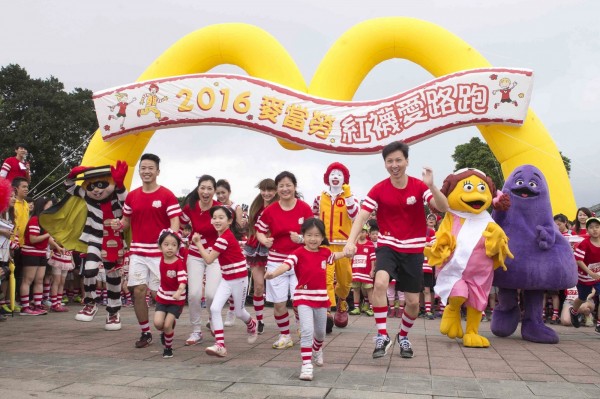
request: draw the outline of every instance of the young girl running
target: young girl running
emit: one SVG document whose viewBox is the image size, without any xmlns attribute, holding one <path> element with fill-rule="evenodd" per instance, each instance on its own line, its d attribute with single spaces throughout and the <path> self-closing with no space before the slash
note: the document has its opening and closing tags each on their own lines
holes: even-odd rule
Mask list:
<svg viewBox="0 0 600 399">
<path fill-rule="evenodd" d="M 211 316 L 211 328 L 215 336 L 216 344 L 205 349 L 208 355 L 223 357 L 227 354 L 224 337 L 223 322 L 221 310 L 231 295 L 234 299 L 235 315 L 246 324 L 249 344 L 255 343 L 257 339 L 257 324 L 244 307 L 248 286 L 247 267 L 245 259 L 235 234 L 238 234 L 233 212 L 229 207 L 220 205 L 211 208 L 210 213 L 213 225 L 219 236 L 215 242 L 210 252 L 205 249 L 202 243 L 202 235 L 194 233 L 192 240 L 197 247 L 199 252 L 206 264 L 210 264 L 218 258 L 221 268 L 222 278 L 218 286 L 210 308 Z"/>
<path fill-rule="evenodd" d="M 158 245 L 162 253 L 162 258 L 160 262 L 160 286 L 156 296 L 156 304 L 154 318 L 154 324 L 157 330 L 161 331 L 161 342 L 164 347 L 163 354 L 163 358 L 173 358 L 173 353 L 172 346 L 176 321 L 180 316 L 185 303 L 186 295 L 187 274 L 185 266 L 182 259 L 177 256 L 181 243 L 180 237 L 168 228 L 160 233 L 158 241 Z"/>
<path fill-rule="evenodd" d="M 253 291 L 253 304 L 258 325 L 258 334 L 262 334 L 264 330 L 263 316 L 265 284 L 264 279 L 265 269 L 267 262 L 268 248 L 259 243 L 256 237 L 256 231 L 254 226 L 258 221 L 265 208 L 278 199 L 276 191 L 277 188 L 273 179 L 268 178 L 262 180 L 257 186 L 261 193 L 253 200 L 249 210 L 248 239 L 244 248 L 247 264 L 252 269 Z"/>
<path fill-rule="evenodd" d="M 293 305 L 297 307 L 300 321 L 302 366 L 300 376 L 300 380 L 313 380 L 313 367 L 311 360 L 318 366 L 323 366 L 323 352 L 322 347 L 326 332 L 327 311 L 331 305 L 327 294 L 326 277 L 326 268 L 336 260 L 345 256 L 341 251 L 333 253 L 327 248 L 320 246 L 329 244 L 325 234 L 325 225 L 320 219 L 313 218 L 303 221 L 301 230 L 304 246 L 294 250 L 282 264 L 274 270 L 266 272 L 265 278 L 270 280 L 294 268 L 298 281 L 293 297 Z"/>
<path fill-rule="evenodd" d="M 225 179 L 219 179 L 216 183 L 215 195 L 220 203 L 230 208 L 235 214 L 235 218 L 237 226 L 240 231 L 246 227 L 247 222 L 243 217 L 243 211 L 241 206 L 230 199 L 231 189 L 230 183 Z M 229 327 L 233 326 L 235 323 L 235 308 L 233 298 L 229 298 L 229 309 L 226 315 L 224 326 Z"/>
</svg>

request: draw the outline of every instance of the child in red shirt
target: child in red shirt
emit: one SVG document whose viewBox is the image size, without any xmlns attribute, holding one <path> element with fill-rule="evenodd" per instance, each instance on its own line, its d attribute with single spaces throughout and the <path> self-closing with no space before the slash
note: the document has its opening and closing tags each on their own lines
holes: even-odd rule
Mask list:
<svg viewBox="0 0 600 399">
<path fill-rule="evenodd" d="M 320 245 L 329 245 L 325 232 L 324 223 L 319 219 L 311 218 L 304 221 L 301 228 L 304 246 L 294 250 L 278 268 L 265 274 L 265 279 L 270 280 L 292 269 L 295 271 L 298 281 L 293 297 L 293 305 L 298 308 L 301 334 L 301 346 L 302 366 L 300 376 L 300 380 L 313 380 L 313 366 L 310 359 L 318 366 L 323 366 L 323 354 L 322 347 L 326 332 L 327 311 L 331 305 L 327 293 L 326 268 L 336 260 L 345 256 L 341 251 L 333 253 L 327 248 Z"/>
<path fill-rule="evenodd" d="M 172 344 L 174 335 L 175 321 L 180 316 L 185 303 L 186 295 L 187 274 L 185 266 L 182 259 L 178 255 L 178 251 L 181 244 L 181 240 L 178 235 L 168 228 L 160 232 L 158 245 L 162 253 L 159 269 L 160 271 L 160 285 L 156 297 L 156 305 L 154 317 L 154 325 L 161 333 L 161 342 L 164 346 L 163 358 L 173 358 Z"/>
</svg>

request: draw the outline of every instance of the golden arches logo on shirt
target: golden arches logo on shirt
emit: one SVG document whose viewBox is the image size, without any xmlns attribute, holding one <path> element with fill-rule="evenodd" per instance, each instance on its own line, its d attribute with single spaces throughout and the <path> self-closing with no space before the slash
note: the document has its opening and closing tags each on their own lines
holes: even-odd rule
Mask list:
<svg viewBox="0 0 600 399">
<path fill-rule="evenodd" d="M 250 76 L 323 99 L 350 101 L 368 74 L 380 63 L 396 58 L 408 60 L 422 67 L 435 77 L 439 77 L 479 68 L 491 68 L 489 61 L 467 42 L 443 28 L 430 22 L 408 17 L 381 17 L 361 22 L 344 32 L 326 53 L 308 84 L 293 58 L 275 38 L 259 27 L 241 23 L 230 23 L 207 26 L 190 33 L 176 42 L 153 62 L 138 78 L 139 82 L 206 72 L 217 66 L 229 64 L 238 66 Z M 516 167 L 525 164 L 533 164 L 541 170 L 547 178 L 554 213 L 573 214 L 577 208 L 568 176 L 557 147 L 540 119 L 530 108 L 522 126 L 508 126 L 500 124 L 478 124 L 478 128 L 501 166 L 504 176 L 508 176 Z M 109 124 L 104 118 L 88 147 L 82 161 L 86 166 L 113 164 L 118 160 L 126 160 L 131 166 L 136 164 L 155 131 L 152 127 L 140 133 L 119 136 L 117 140 L 104 141 L 102 136 L 107 123 L 111 132 L 126 130 L 130 126 L 122 119 L 154 119 L 156 124 L 168 121 L 160 108 L 168 102 L 175 100 L 184 101 L 186 93 L 174 98 L 156 88 L 146 85 L 142 97 L 121 96 L 112 110 L 114 118 Z M 504 76 L 498 75 L 497 86 L 489 95 L 495 97 L 494 108 L 502 111 L 521 107 L 525 92 L 522 86 L 503 80 Z M 220 93 L 221 88 L 211 86 L 213 97 L 207 88 L 202 95 L 200 105 L 197 104 L 198 93 L 190 93 L 188 105 L 193 104 L 207 108 L 222 107 L 227 92 Z M 231 108 L 237 98 L 238 110 L 244 112 L 247 105 L 244 93 L 230 93 L 226 103 Z M 305 148 L 289 140 L 277 139 L 285 149 L 297 150 Z M 305 140 L 306 131 L 291 130 L 290 135 Z M 131 167 L 125 182 L 128 188 L 135 170 Z"/>
</svg>

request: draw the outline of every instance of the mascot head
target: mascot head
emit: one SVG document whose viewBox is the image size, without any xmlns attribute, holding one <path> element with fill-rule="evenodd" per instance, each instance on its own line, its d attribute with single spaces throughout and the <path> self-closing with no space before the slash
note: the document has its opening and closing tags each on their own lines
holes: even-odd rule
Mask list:
<svg viewBox="0 0 600 399">
<path fill-rule="evenodd" d="M 86 169 L 76 180 L 83 180 L 81 187 L 86 190 L 88 196 L 94 200 L 99 201 L 103 201 L 111 196 L 115 189 L 115 182 L 112 176 L 110 165 L 103 165 L 105 166 L 94 167 Z"/>
<path fill-rule="evenodd" d="M 476 169 L 466 168 L 457 171 L 450 175 L 444 180 L 443 185 L 440 191 L 448 198 L 448 203 L 451 209 L 475 214 L 479 214 L 485 210 L 491 205 L 496 192 L 496 188 L 491 178 L 487 176 L 482 172 Z"/>
<path fill-rule="evenodd" d="M 349 171 L 346 166 L 338 162 L 334 162 L 328 166 L 325 172 L 324 177 L 324 183 L 328 186 L 336 187 L 340 187 L 344 184 L 349 184 L 350 175 Z"/>
</svg>

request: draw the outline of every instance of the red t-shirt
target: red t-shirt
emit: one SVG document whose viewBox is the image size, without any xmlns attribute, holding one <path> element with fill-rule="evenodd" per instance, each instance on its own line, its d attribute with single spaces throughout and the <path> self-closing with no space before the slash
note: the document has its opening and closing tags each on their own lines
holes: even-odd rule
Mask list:
<svg viewBox="0 0 600 399">
<path fill-rule="evenodd" d="M 198 202 L 193 210 L 187 203 L 184 207 L 180 217 L 181 225 L 190 224 L 192 227 L 192 232 L 190 238 L 196 232 L 202 236 L 201 241 L 202 245 L 208 250 L 211 249 L 219 235 L 211 223 L 211 216 L 209 210 L 202 211 Z M 190 240 L 189 255 L 200 258 L 201 256 L 196 245 Z M 220 202 L 213 200 L 211 207 L 221 205 Z"/>
<path fill-rule="evenodd" d="M 293 302 L 294 306 L 304 305 L 316 308 L 330 308 L 330 302 L 327 292 L 326 271 L 328 264 L 333 264 L 334 260 L 334 256 L 330 249 L 325 247 L 320 247 L 318 251 L 314 252 L 308 250 L 304 247 L 300 247 L 293 251 L 287 258 L 284 263 L 294 270 L 298 280 L 298 284 L 294 291 Z"/>
<path fill-rule="evenodd" d="M 33 216 L 28 222 L 26 227 L 24 240 L 24 245 L 22 248 L 22 255 L 27 256 L 46 257 L 49 240 L 49 237 L 44 240 L 35 244 L 31 243 L 30 236 L 39 236 L 46 233 L 41 230 L 37 216 Z"/>
<path fill-rule="evenodd" d="M 576 261 L 581 261 L 593 272 L 600 273 L 600 247 L 595 246 L 588 237 L 581 242 L 574 250 L 574 254 Z M 593 285 L 600 282 L 600 280 L 595 280 L 578 267 L 578 283 L 585 285 Z"/>
<path fill-rule="evenodd" d="M 429 243 L 435 240 L 435 235 L 436 231 L 433 229 L 428 227 L 426 231 L 427 231 L 426 236 L 426 243 Z M 429 274 L 433 274 L 433 270 L 431 266 L 429 265 L 428 260 L 427 258 L 424 258 L 423 268 L 423 272 Z"/>
<path fill-rule="evenodd" d="M 426 240 L 425 233 L 427 228 L 425 214 L 424 202 L 429 203 L 432 198 L 431 190 L 420 180 L 409 176 L 406 188 L 400 189 L 393 186 L 390 177 L 376 184 L 369 192 L 360 208 L 370 212 L 377 210 L 377 219 L 380 230 L 377 242 L 379 246 L 387 246 L 397 252 L 408 253 L 422 253 Z"/>
<path fill-rule="evenodd" d="M 258 241 L 255 235 L 252 235 L 248 237 L 246 245 L 251 246 L 249 247 L 255 248 L 259 245 Z M 252 222 L 255 225 L 260 219 L 261 215 L 265 208 L 261 207 L 256 213 Z"/>
<path fill-rule="evenodd" d="M 245 257 L 237 240 L 231 230 L 227 229 L 215 242 L 212 249 L 220 254 L 218 257 L 222 273 L 222 278 L 229 281 L 241 278 L 248 278 L 247 266 Z"/>
<path fill-rule="evenodd" d="M 180 284 L 187 284 L 187 273 L 185 265 L 182 259 L 177 258 L 175 262 L 167 265 L 161 257 L 160 266 L 160 286 L 156 296 L 156 302 L 167 305 L 176 305 L 181 306 L 185 305 L 186 295 L 185 289 L 182 294 L 181 299 L 177 300 L 173 299 L 172 295 L 178 290 Z"/>
<path fill-rule="evenodd" d="M 29 175 L 26 164 L 20 161 L 15 157 L 11 157 L 6 159 L 5 159 L 0 171 L 0 177 L 4 177 L 10 182 L 17 177 L 22 177 L 29 180 Z"/>
<path fill-rule="evenodd" d="M 290 232 L 301 233 L 301 227 L 305 220 L 314 217 L 310 206 L 304 201 L 297 199 L 294 208 L 288 211 L 283 210 L 279 202 L 275 202 L 268 206 L 263 212 L 255 227 L 257 231 L 265 234 L 269 233 L 274 239 L 273 244 L 269 251 L 268 257 L 268 261 L 278 263 L 282 262 L 295 250 L 302 245 L 292 241 L 290 237 Z"/>
<path fill-rule="evenodd" d="M 375 247 L 371 241 L 367 239 L 367 240 L 364 244 L 356 243 L 356 253 L 352 259 L 352 282 L 359 282 L 369 284 L 373 284 L 373 280 L 370 276 L 373 261 L 376 259 L 375 252 Z"/>
<path fill-rule="evenodd" d="M 181 215 L 181 209 L 177 199 L 173 193 L 165 187 L 160 186 L 157 190 L 151 193 L 144 193 L 141 187 L 134 190 L 129 193 L 126 198 L 123 210 L 123 214 L 131 219 L 132 240 L 130 249 L 132 254 L 151 257 L 158 257 L 162 255 L 157 243 L 160 232 L 164 229 L 170 228 L 170 219 Z"/>
</svg>

